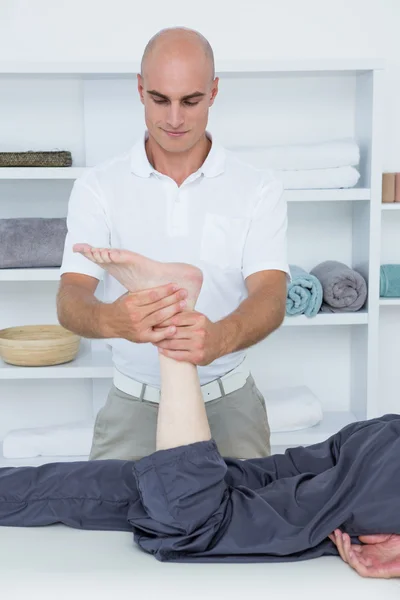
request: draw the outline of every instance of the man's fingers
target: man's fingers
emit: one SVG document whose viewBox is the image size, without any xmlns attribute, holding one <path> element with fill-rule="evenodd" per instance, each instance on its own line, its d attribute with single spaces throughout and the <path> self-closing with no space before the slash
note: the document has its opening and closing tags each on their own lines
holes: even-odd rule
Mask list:
<svg viewBox="0 0 400 600">
<path fill-rule="evenodd" d="M 176 326 L 176 332 L 174 336 L 174 339 L 190 339 L 187 328 L 183 328 Z M 174 326 L 173 323 L 173 319 L 167 319 L 169 320 L 159 326 L 154 326 L 152 330 L 156 331 L 165 329 L 170 326 Z"/>
<path fill-rule="evenodd" d="M 165 339 L 161 341 L 157 344 L 159 348 L 168 350 L 181 351 L 190 351 L 193 349 L 190 341 L 183 339 L 176 339 L 176 335 L 171 339 Z"/>
<path fill-rule="evenodd" d="M 183 311 L 176 314 L 172 317 L 164 321 L 159 326 L 162 327 L 174 325 L 179 328 L 180 331 L 184 331 L 193 330 L 195 324 L 188 321 L 190 320 L 186 316 L 190 313 Z"/>
<path fill-rule="evenodd" d="M 176 303 L 171 305 L 152 313 L 143 319 L 143 323 L 146 328 L 152 328 L 160 324 L 167 319 L 181 310 L 184 310 L 180 303 Z"/>
<path fill-rule="evenodd" d="M 159 287 L 141 290 L 134 293 L 137 306 L 145 306 L 169 300 L 172 302 L 179 300 L 183 300 L 187 295 L 187 291 L 174 284 L 170 283 Z M 162 306 L 160 304 L 156 309 Z"/>
<path fill-rule="evenodd" d="M 166 338 L 166 336 L 172 336 L 175 332 L 176 328 L 174 327 L 165 328 L 165 330 L 156 332 L 154 331 L 151 332 L 148 337 L 149 337 L 148 341 L 151 343 L 155 344 L 160 342 Z"/>
<path fill-rule="evenodd" d="M 163 355 L 174 359 L 175 360 L 185 362 L 190 362 L 191 353 L 186 351 L 176 351 L 159 348 L 159 353 Z M 193 361 L 192 364 L 194 364 Z"/>
</svg>

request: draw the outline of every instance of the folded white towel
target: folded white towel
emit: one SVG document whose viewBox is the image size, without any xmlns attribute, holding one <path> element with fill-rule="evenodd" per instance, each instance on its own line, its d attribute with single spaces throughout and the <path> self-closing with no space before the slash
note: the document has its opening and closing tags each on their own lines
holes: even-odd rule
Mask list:
<svg viewBox="0 0 400 600">
<path fill-rule="evenodd" d="M 275 176 L 283 182 L 285 189 L 326 189 L 349 188 L 354 187 L 357 183 L 360 177 L 359 172 L 354 167 L 349 166 L 327 169 L 321 169 L 297 171 L 274 171 Z"/>
<path fill-rule="evenodd" d="M 335 140 L 318 143 L 267 146 L 255 147 L 235 147 L 229 148 L 238 156 L 258 168 L 264 169 L 291 170 L 325 169 L 346 166 L 355 166 L 359 164 L 360 156 L 359 146 L 352 138 L 345 138 L 343 139 Z"/>
<path fill-rule="evenodd" d="M 321 422 L 323 418 L 323 413 L 321 403 L 313 393 L 307 386 L 293 386 L 267 391 L 264 395 L 268 415 L 268 419 L 271 432 L 283 432 L 294 431 L 309 428 Z"/>
<path fill-rule="evenodd" d="M 88 456 L 90 453 L 94 424 L 81 422 L 73 424 L 48 427 L 14 430 L 7 433 L 4 438 L 3 445 L 3 454 L 5 458 L 28 458 L 42 456 Z"/>
</svg>

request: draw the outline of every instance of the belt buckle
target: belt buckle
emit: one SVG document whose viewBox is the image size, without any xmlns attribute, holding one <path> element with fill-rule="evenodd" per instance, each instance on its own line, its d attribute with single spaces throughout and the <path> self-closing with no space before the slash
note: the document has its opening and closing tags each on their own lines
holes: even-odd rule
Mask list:
<svg viewBox="0 0 400 600">
<path fill-rule="evenodd" d="M 146 400 L 150 402 L 160 403 L 160 394 L 161 396 L 160 389 L 159 389 L 153 386 L 146 384 L 142 384 L 142 389 L 139 398 L 140 401 Z M 156 398 L 153 397 L 152 394 L 156 394 Z M 148 393 L 147 398 L 146 397 L 146 392 Z"/>
<path fill-rule="evenodd" d="M 139 401 L 142 402 L 143 402 L 146 389 L 147 385 L 147 384 L 142 383 L 142 386 L 141 391 L 139 397 Z"/>
<path fill-rule="evenodd" d="M 209 401 L 220 398 L 221 397 L 225 395 L 225 392 L 221 378 L 217 378 L 217 379 L 212 381 L 207 384 L 205 384 L 205 387 L 210 386 L 212 390 L 214 388 L 216 383 L 219 387 L 220 394 L 215 396 L 211 398 L 207 398 L 207 393 L 207 391 L 202 391 L 203 398 L 205 401 Z M 211 396 L 212 393 L 211 390 L 210 392 L 208 392 Z"/>
</svg>

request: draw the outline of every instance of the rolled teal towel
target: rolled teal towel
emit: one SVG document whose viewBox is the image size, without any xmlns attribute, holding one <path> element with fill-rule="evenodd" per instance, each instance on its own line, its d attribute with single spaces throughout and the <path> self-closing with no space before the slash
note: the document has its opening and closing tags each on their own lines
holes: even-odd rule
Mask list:
<svg viewBox="0 0 400 600">
<path fill-rule="evenodd" d="M 380 297 L 400 297 L 400 264 L 385 264 L 380 266 Z"/>
<path fill-rule="evenodd" d="M 296 265 L 290 265 L 291 280 L 288 284 L 286 304 L 286 315 L 291 316 L 303 314 L 308 317 L 313 317 L 319 312 L 322 302 L 323 293 L 321 283 L 317 278 Z"/>
</svg>

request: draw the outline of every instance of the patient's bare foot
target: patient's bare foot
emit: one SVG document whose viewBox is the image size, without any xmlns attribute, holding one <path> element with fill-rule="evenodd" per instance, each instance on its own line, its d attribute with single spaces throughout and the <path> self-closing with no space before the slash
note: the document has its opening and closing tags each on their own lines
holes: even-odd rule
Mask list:
<svg viewBox="0 0 400 600">
<path fill-rule="evenodd" d="M 187 310 L 193 310 L 203 282 L 203 275 L 200 269 L 192 265 L 184 263 L 164 263 L 155 261 L 137 253 L 125 250 L 113 249 L 95 248 L 87 244 L 75 244 L 72 251 L 80 253 L 103 268 L 122 284 L 128 291 L 132 292 L 155 287 L 170 283 L 174 283 L 187 290 L 186 306 Z"/>
</svg>

